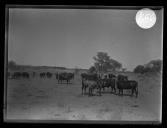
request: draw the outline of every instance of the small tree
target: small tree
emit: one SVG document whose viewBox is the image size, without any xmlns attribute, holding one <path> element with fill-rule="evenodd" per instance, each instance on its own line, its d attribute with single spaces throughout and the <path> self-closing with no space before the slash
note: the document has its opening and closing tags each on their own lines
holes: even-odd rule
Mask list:
<svg viewBox="0 0 167 128">
<path fill-rule="evenodd" d="M 151 65 L 151 67 L 150 67 L 152 72 L 160 72 L 162 68 L 162 60 L 158 59 L 159 60 L 154 60 L 150 61 L 147 65 Z"/>
<path fill-rule="evenodd" d="M 109 68 L 110 69 L 115 70 L 117 69 L 120 69 L 122 66 L 122 64 L 115 60 L 110 58 L 110 56 L 108 56 L 108 54 L 104 52 L 98 52 L 96 56 L 94 57 L 93 58 L 95 62 L 94 65 L 95 69 L 99 72 L 104 73 L 102 72 L 107 72 Z"/>
<path fill-rule="evenodd" d="M 145 72 L 145 67 L 142 65 L 138 65 L 134 70 L 135 73 L 141 73 L 141 74 Z"/>
<path fill-rule="evenodd" d="M 12 60 L 8 62 L 8 68 L 11 69 L 16 69 L 17 68 L 17 64 L 13 61 Z"/>
</svg>

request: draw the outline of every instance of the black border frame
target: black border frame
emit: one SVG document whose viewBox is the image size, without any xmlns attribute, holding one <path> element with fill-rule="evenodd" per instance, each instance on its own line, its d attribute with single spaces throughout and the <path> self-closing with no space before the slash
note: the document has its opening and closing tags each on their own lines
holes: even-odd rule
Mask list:
<svg viewBox="0 0 167 128">
<path fill-rule="evenodd" d="M 50 7 L 51 8 L 57 6 L 57 8 L 75 8 L 82 9 L 80 8 L 93 9 L 105 9 L 103 8 L 110 9 L 119 9 L 123 7 L 125 9 L 129 9 L 129 6 L 131 9 L 132 5 L 128 6 L 125 7 L 125 5 L 120 7 L 121 6 L 112 6 L 112 7 L 109 5 L 96 3 L 96 4 L 85 5 L 81 5 L 72 3 L 71 5 L 67 4 L 61 4 L 61 2 L 57 4 L 54 5 L 50 4 L 48 6 L 47 1 L 46 1 L 39 4 L 39 2 L 37 3 L 25 4 L 24 2 L 20 4 L 10 4 L 3 3 L 3 10 L 2 12 L 5 12 L 5 16 L 4 14 L 3 15 L 5 18 L 5 25 L 3 24 L 1 25 L 3 29 L 1 29 L 3 34 L 1 35 L 5 37 L 4 38 L 4 41 L 2 37 L 2 42 L 6 41 L 5 42 L 5 49 L 7 46 L 6 39 L 8 39 L 8 34 L 5 34 L 5 36 L 4 36 L 4 32 L 6 32 L 6 29 L 8 29 L 8 22 L 7 24 L 8 18 L 8 13 L 7 9 L 8 7 L 17 8 L 29 8 L 29 6 L 33 7 L 34 8 L 46 8 Z M 68 121 L 64 123 L 63 121 L 57 122 L 53 121 L 43 122 L 36 121 L 32 122 L 33 121 L 24 122 L 20 122 L 19 120 L 19 125 L 23 123 L 24 125 L 28 123 L 28 124 L 32 124 L 39 125 L 39 123 L 42 124 L 55 123 L 59 125 L 61 124 L 82 124 L 87 127 L 87 125 L 91 124 L 95 124 L 94 125 L 98 123 L 98 125 L 104 124 L 97 121 L 84 121 L 78 122 L 76 123 L 76 121 Z M 165 28 L 165 14 L 166 9 L 163 5 L 162 3 L 156 4 L 160 6 L 133 6 L 134 7 L 133 9 L 139 8 L 148 7 L 152 9 L 156 9 L 163 8 L 164 10 L 164 26 L 163 28 Z M 4 84 L 8 83 L 7 82 L 7 80 L 5 78 L 6 74 L 5 72 L 7 68 L 7 61 L 5 61 L 5 57 L 3 56 L 4 63 L 2 64 L 4 67 Z M 164 121 L 166 121 L 166 119 L 164 119 L 164 114 L 167 114 L 164 112 L 162 112 L 162 117 L 162 121 L 159 125 L 159 123 L 155 123 L 155 124 L 159 126 L 163 125 Z M 165 70 L 165 64 L 164 60 L 167 58 L 163 49 L 163 70 L 164 68 Z M 166 41 L 165 39 L 165 35 L 163 34 L 163 48 L 164 50 L 166 47 L 164 42 Z M 5 124 L 10 124 L 15 123 L 17 124 L 18 122 L 6 122 L 3 120 Z M 137 125 L 144 124 L 153 126 L 152 125 L 153 123 L 148 123 L 150 124 L 144 123 L 139 123 L 141 124 L 137 124 Z M 117 124 L 117 122 L 115 123 L 111 122 L 113 123 L 103 123 L 108 125 L 109 124 L 113 125 Z M 7 56 L 7 53 L 5 52 L 7 49 L 3 50 L 0 50 L 4 52 L 2 53 Z M 166 95 L 164 91 L 164 84 L 162 92 L 163 96 Z M 166 107 L 163 103 L 162 106 L 162 111 L 166 108 Z M 163 74 L 163 84 L 164 82 L 164 75 L 166 75 L 166 73 L 164 70 Z M 134 123 L 131 122 L 130 125 L 136 125 L 135 121 Z M 123 123 L 124 126 L 125 125 L 130 123 Z M 2 106 L 2 110 L 5 107 L 7 106 Z M 2 89 L 4 92 L 5 87 Z M 163 33 L 165 33 L 165 29 L 164 29 Z M 156 3 L 155 1 L 154 5 Z M 121 126 L 122 124 L 122 123 L 120 124 Z M 5 92 L 1 93 L 2 94 Z M 4 29 L 5 31 L 3 31 Z M 6 64 L 6 68 L 5 66 Z"/>
</svg>

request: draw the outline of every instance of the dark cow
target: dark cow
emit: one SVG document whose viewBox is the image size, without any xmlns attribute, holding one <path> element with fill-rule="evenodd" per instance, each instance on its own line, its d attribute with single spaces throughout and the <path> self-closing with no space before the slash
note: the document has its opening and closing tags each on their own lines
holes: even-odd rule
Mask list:
<svg viewBox="0 0 167 128">
<path fill-rule="evenodd" d="M 69 73 L 69 74 L 72 78 L 73 80 L 74 78 L 74 73 Z"/>
<path fill-rule="evenodd" d="M 47 78 L 51 78 L 52 77 L 52 73 L 48 72 L 46 74 Z"/>
<path fill-rule="evenodd" d="M 112 74 L 108 74 L 108 77 L 109 79 L 116 78 L 116 75 Z"/>
<path fill-rule="evenodd" d="M 41 73 L 40 74 L 40 78 L 45 78 L 45 73 L 43 72 Z"/>
<path fill-rule="evenodd" d="M 21 77 L 22 75 L 22 73 L 20 72 L 14 72 L 12 78 L 17 79 Z"/>
<path fill-rule="evenodd" d="M 64 72 L 63 73 L 59 73 L 57 76 L 58 80 L 58 83 L 62 83 L 62 81 L 66 81 L 67 83 L 68 84 L 69 84 L 71 79 L 73 79 L 74 75 L 72 73 L 68 73 Z"/>
<path fill-rule="evenodd" d="M 82 79 L 89 80 L 97 80 L 98 79 L 98 75 L 96 74 L 92 74 L 82 73 L 81 76 Z"/>
<path fill-rule="evenodd" d="M 29 78 L 29 73 L 27 72 L 23 72 L 21 73 L 23 78 Z"/>
<path fill-rule="evenodd" d="M 131 90 L 131 96 L 133 96 L 134 92 L 137 98 L 138 96 L 138 85 L 137 81 L 131 80 L 127 80 L 126 76 L 123 80 L 122 77 L 123 79 L 122 75 L 117 81 L 117 87 L 119 91 L 119 94 L 123 95 L 123 91 L 125 88 L 125 90 L 127 89 Z"/>
<path fill-rule="evenodd" d="M 109 88 L 110 87 L 111 88 L 111 92 L 115 91 L 113 92 L 116 93 L 116 79 L 114 78 L 103 78 L 105 79 L 101 79 L 102 83 L 102 87 L 104 91 L 106 87 Z"/>
<path fill-rule="evenodd" d="M 102 82 L 98 79 L 98 75 L 96 74 L 89 74 L 83 73 L 82 75 L 81 73 L 82 81 L 82 94 L 83 96 L 86 92 L 86 90 L 88 87 L 89 95 L 90 96 L 94 95 L 93 94 L 94 89 L 97 89 L 99 92 L 99 96 L 101 96 L 101 83 L 99 82 Z"/>
<path fill-rule="evenodd" d="M 128 76 L 122 75 L 118 75 L 117 78 L 118 81 L 128 81 Z"/>
</svg>

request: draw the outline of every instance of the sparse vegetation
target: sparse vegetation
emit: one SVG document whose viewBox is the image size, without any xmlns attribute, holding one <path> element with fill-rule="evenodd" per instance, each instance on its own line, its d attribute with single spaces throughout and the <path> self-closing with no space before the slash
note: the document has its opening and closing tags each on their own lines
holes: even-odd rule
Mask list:
<svg viewBox="0 0 167 128">
<path fill-rule="evenodd" d="M 142 73 L 140 74 L 149 73 L 157 73 L 161 72 L 162 68 L 162 60 L 158 60 L 160 59 L 156 60 L 152 60 L 148 63 L 144 65 L 140 65 L 136 66 L 135 70 L 134 68 L 134 73 Z"/>
<path fill-rule="evenodd" d="M 95 61 L 94 63 L 94 67 L 89 68 L 92 70 L 94 70 L 95 67 L 97 73 L 98 72 L 103 72 L 101 73 L 106 72 L 109 70 L 113 70 L 113 71 L 121 69 L 122 65 L 121 63 L 111 58 L 110 57 L 107 53 L 103 52 L 98 52 L 96 56 L 93 57 L 94 61 Z"/>
</svg>

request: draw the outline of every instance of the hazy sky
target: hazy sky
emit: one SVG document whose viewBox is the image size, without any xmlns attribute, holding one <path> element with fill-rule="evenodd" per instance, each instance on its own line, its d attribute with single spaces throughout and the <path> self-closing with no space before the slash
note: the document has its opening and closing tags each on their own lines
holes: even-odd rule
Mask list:
<svg viewBox="0 0 167 128">
<path fill-rule="evenodd" d="M 132 70 L 136 66 L 140 64 L 144 64 L 148 62 L 153 59 L 160 59 L 162 51 L 162 10 L 155 11 L 157 18 L 156 24 L 151 28 L 146 30 L 141 28 L 136 24 L 135 17 L 137 10 L 125 10 L 97 9 L 20 9 L 14 8 L 9 10 L 9 25 L 8 48 L 8 60 L 14 60 L 17 64 L 34 65 L 59 66 L 63 66 L 71 68 L 77 66 L 81 68 L 89 68 L 93 63 L 93 56 L 97 56 L 96 55 L 98 51 L 106 52 L 114 59 L 122 63 L 125 68 Z"/>
</svg>

